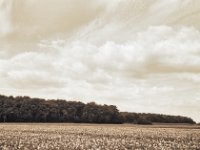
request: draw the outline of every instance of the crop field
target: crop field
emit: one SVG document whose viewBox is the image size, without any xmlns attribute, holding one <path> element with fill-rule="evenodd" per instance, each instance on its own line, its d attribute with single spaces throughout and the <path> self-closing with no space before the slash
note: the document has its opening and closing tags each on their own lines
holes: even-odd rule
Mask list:
<svg viewBox="0 0 200 150">
<path fill-rule="evenodd" d="M 184 150 L 200 150 L 200 128 L 197 126 L 179 126 L 171 125 L 173 126 L 165 125 L 142 126 L 134 125 L 109 125 L 75 124 L 35 124 L 8 124 L 2 123 L 0 126 L 0 150 L 14 150 L 18 149 L 27 150 L 34 150 L 32 149 L 41 150 L 97 150 L 134 150 L 138 149 L 145 150 L 171 150 L 171 149 L 175 150 L 179 149 Z"/>
</svg>

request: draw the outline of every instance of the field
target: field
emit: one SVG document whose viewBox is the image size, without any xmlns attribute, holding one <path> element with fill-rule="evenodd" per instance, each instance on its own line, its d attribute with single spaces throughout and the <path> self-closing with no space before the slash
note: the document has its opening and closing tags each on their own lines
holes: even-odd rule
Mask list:
<svg viewBox="0 0 200 150">
<path fill-rule="evenodd" d="M 149 126 L 127 125 L 103 125 L 81 124 L 8 124 L 2 123 L 0 126 L 0 150 L 13 150 L 17 149 L 28 150 L 36 149 L 41 150 L 80 150 L 84 149 L 89 150 L 133 150 L 137 149 L 146 150 L 169 150 L 173 149 L 175 150 L 179 149 L 192 150 L 200 150 L 200 128 L 197 126 L 192 126 L 184 125 L 180 126 L 176 125 L 157 125 Z"/>
</svg>

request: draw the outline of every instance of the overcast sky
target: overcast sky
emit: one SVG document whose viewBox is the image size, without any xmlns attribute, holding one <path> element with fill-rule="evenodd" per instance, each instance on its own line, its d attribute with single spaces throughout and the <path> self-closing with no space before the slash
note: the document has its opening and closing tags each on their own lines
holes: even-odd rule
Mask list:
<svg viewBox="0 0 200 150">
<path fill-rule="evenodd" d="M 115 104 L 122 111 L 161 113 L 177 115 L 183 115 L 191 117 L 196 121 L 200 121 L 200 12 L 200 1 L 196 0 L 83 0 L 0 0 L 0 93 L 7 95 L 25 95 L 50 99 L 53 98 L 61 98 L 69 100 L 79 100 L 85 102 L 94 101 L 100 104 Z"/>
</svg>

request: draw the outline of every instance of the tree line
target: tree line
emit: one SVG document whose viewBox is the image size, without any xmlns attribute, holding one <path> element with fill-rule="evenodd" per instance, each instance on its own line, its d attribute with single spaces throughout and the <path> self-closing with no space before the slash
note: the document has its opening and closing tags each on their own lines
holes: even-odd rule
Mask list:
<svg viewBox="0 0 200 150">
<path fill-rule="evenodd" d="M 86 104 L 81 102 L 76 101 L 56 100 L 48 100 L 37 98 L 32 98 L 25 96 L 16 96 L 18 97 L 0 95 L 0 122 L 57 122 L 88 123 L 112 123 L 116 124 L 123 123 L 146 124 L 152 124 L 153 122 L 162 123 L 188 123 L 192 124 L 195 123 L 191 118 L 180 116 L 174 116 L 158 114 L 133 113 L 127 112 L 120 112 L 115 105 L 105 105 L 107 104 L 101 105 L 94 103 L 96 102 L 91 102 Z"/>
</svg>

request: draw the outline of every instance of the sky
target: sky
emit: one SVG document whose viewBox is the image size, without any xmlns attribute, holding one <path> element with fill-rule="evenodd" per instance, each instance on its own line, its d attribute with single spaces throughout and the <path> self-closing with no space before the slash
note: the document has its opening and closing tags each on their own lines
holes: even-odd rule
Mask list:
<svg viewBox="0 0 200 150">
<path fill-rule="evenodd" d="M 55 99 L 78 100 L 86 103 L 93 101 L 99 104 L 112 104 L 117 106 L 120 111 L 157 113 L 176 115 L 191 116 L 194 120 L 200 122 L 200 7 L 200 1 L 196 0 L 83 0 L 12 0 L 0 0 L 0 93 L 6 95 L 24 95 L 49 99 Z"/>
</svg>

